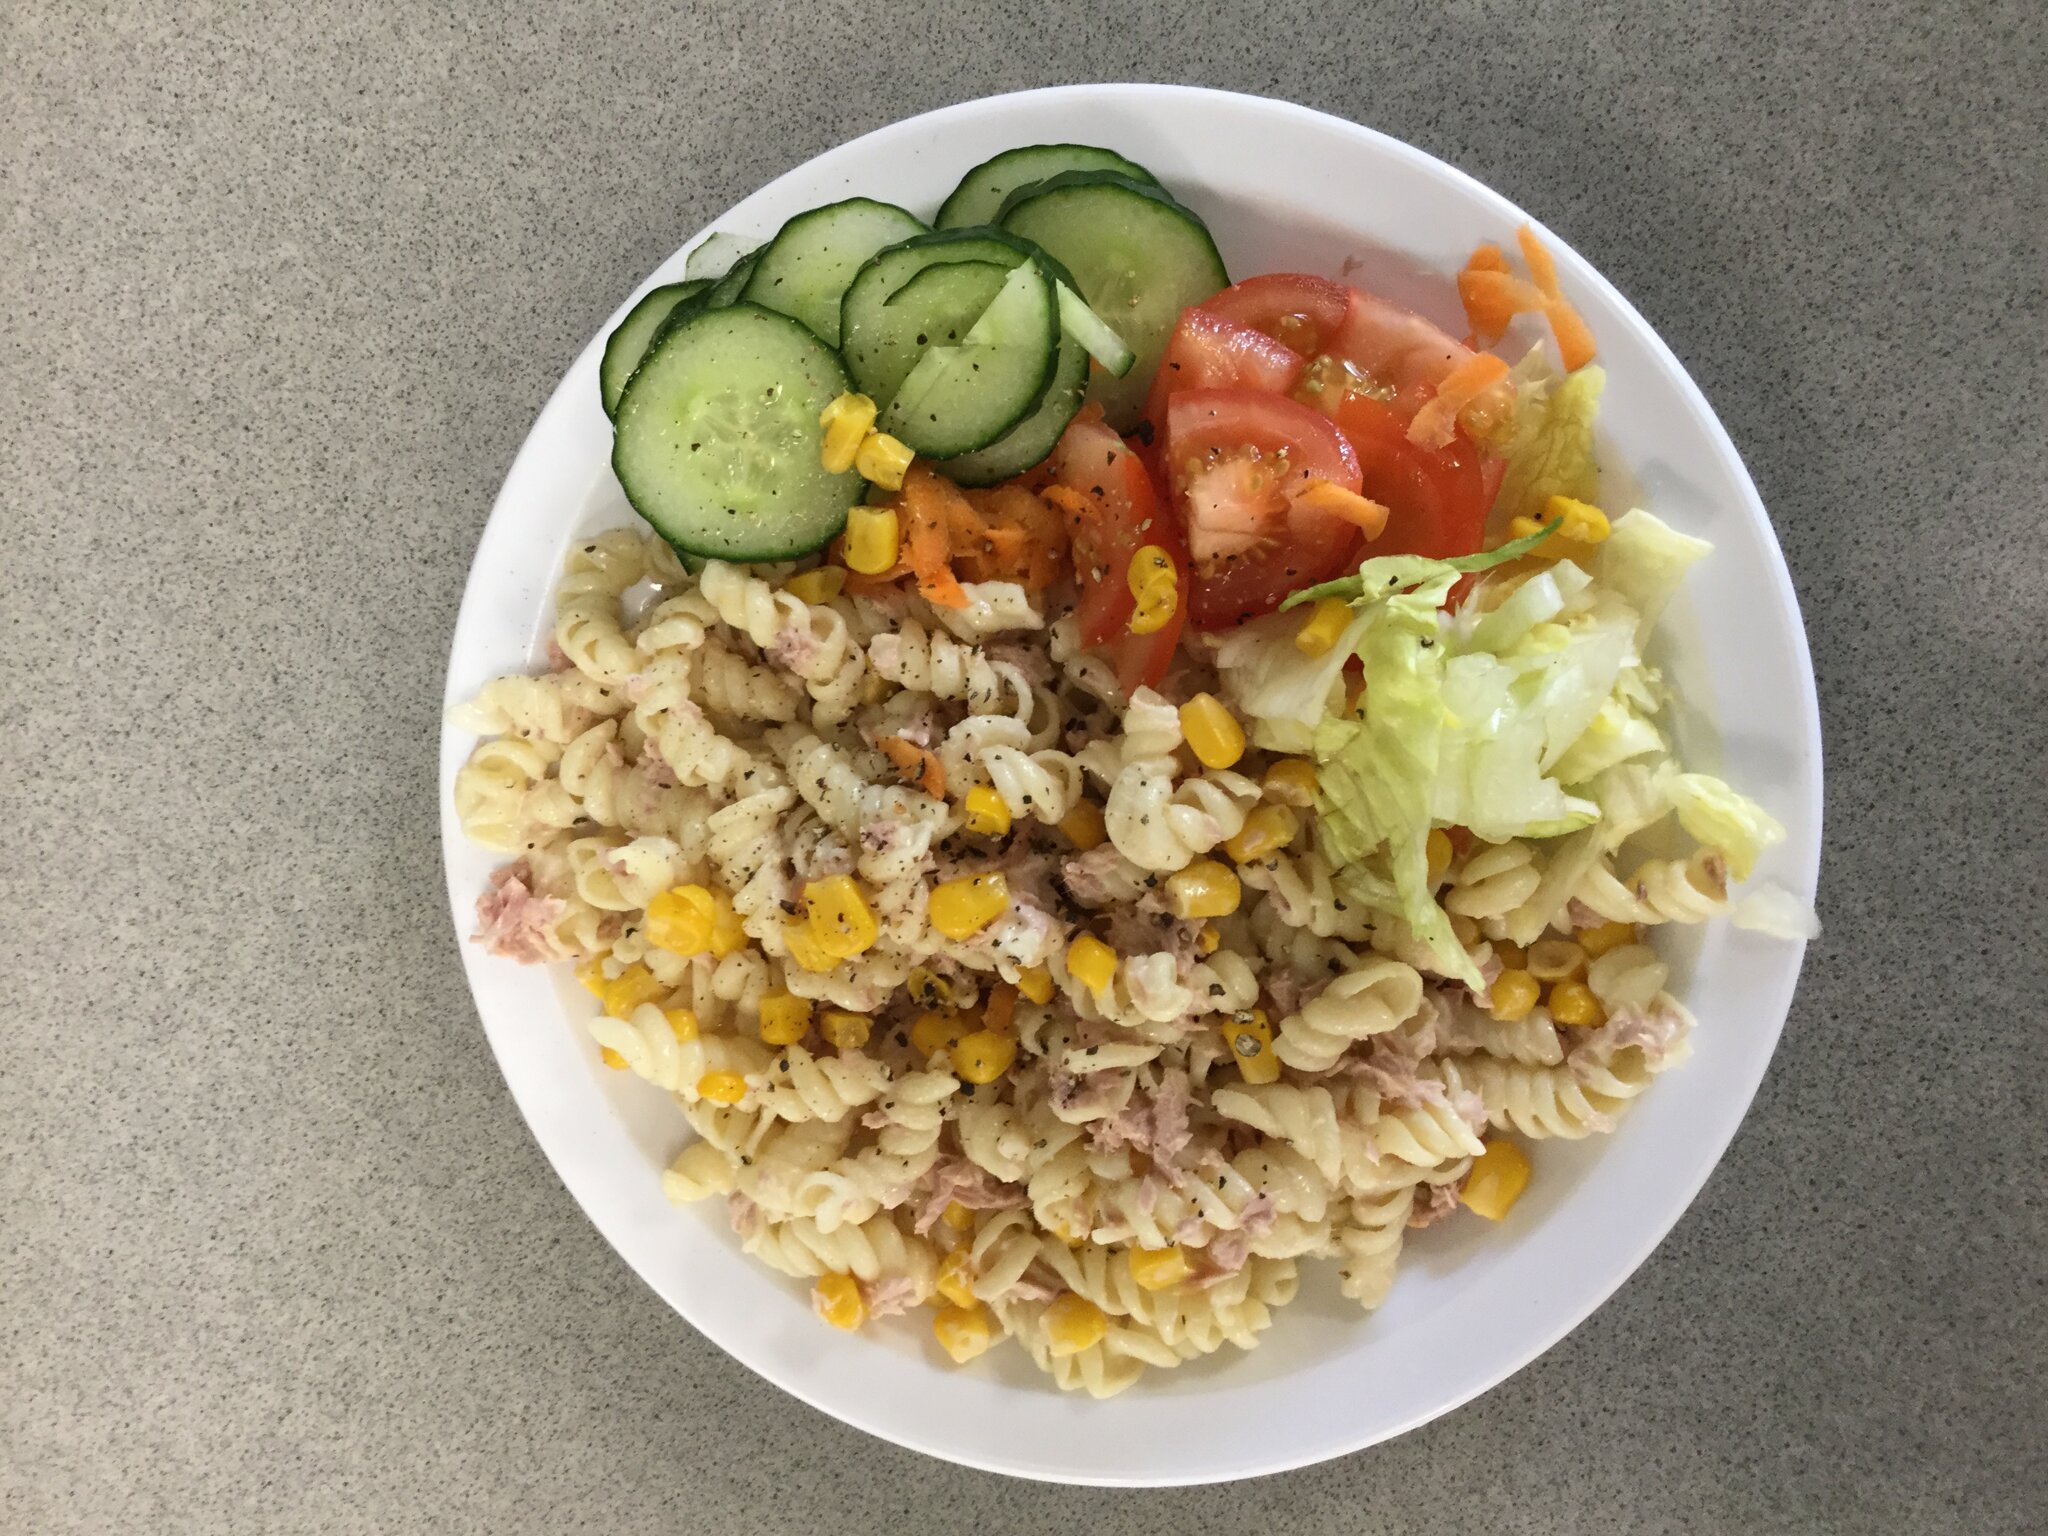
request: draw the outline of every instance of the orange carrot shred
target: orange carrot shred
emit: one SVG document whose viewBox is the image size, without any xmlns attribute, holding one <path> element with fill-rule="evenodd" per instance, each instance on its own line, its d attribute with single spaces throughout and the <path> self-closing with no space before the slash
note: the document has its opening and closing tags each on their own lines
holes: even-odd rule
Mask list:
<svg viewBox="0 0 2048 1536">
<path fill-rule="evenodd" d="M 900 736 L 886 736 L 878 739 L 876 745 L 912 786 L 939 800 L 944 800 L 947 780 L 943 765 L 933 752 Z"/>
<path fill-rule="evenodd" d="M 937 606 L 962 609 L 969 602 L 949 564 L 952 502 L 959 499 L 959 491 L 920 460 L 913 460 L 897 498 L 904 524 L 902 557 L 916 577 L 920 594 Z"/>
<path fill-rule="evenodd" d="M 1580 314 L 1564 299 L 1558 298 L 1546 306 L 1545 312 L 1557 341 L 1566 372 L 1575 371 L 1594 360 L 1596 353 L 1595 342 L 1590 328 Z"/>
<path fill-rule="evenodd" d="M 1531 224 L 1526 222 L 1517 230 L 1517 243 L 1537 289 L 1548 299 L 1556 299 L 1561 296 L 1554 259 L 1535 232 Z"/>
<path fill-rule="evenodd" d="M 1297 503 L 1332 515 L 1361 528 L 1369 539 L 1377 537 L 1384 528 L 1390 514 L 1389 508 L 1358 493 L 1318 477 L 1310 479 L 1305 488 L 1294 497 Z"/>
<path fill-rule="evenodd" d="M 1440 383 L 1434 396 L 1422 406 L 1409 425 L 1406 435 L 1411 442 L 1426 448 L 1442 448 L 1451 442 L 1461 416 L 1471 404 L 1508 375 L 1508 367 L 1501 358 L 1485 353 L 1476 353 L 1459 364 Z"/>
<path fill-rule="evenodd" d="M 1473 253 L 1466 266 L 1467 271 L 1495 271 L 1505 273 L 1511 271 L 1507 258 L 1498 246 L 1491 243 L 1482 243 Z"/>
<path fill-rule="evenodd" d="M 1485 345 L 1496 343 L 1516 315 L 1541 310 L 1546 302 L 1541 292 L 1530 283 L 1506 273 L 1487 269 L 1473 270 L 1469 268 L 1459 274 L 1457 282 L 1460 296 L 1475 337 Z"/>
</svg>

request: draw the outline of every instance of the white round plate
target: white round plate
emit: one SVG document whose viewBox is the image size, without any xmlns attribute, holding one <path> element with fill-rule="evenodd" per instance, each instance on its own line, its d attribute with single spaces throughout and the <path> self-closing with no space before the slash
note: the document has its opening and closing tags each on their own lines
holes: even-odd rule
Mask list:
<svg viewBox="0 0 2048 1536">
<path fill-rule="evenodd" d="M 1008 1346 L 961 1370 L 942 1360 L 919 1317 L 839 1336 L 812 1318 L 804 1290 L 743 1256 L 718 1210 L 669 1206 L 657 1177 L 687 1132 L 665 1095 L 603 1066 L 583 1025 L 592 1005 L 573 980 L 520 967 L 464 943 L 464 962 L 490 1042 L 522 1112 L 564 1182 L 617 1252 L 690 1324 L 774 1384 L 856 1427 L 934 1456 L 1023 1477 L 1105 1485 L 1181 1485 L 1273 1473 L 1354 1451 L 1422 1424 L 1503 1380 L 1583 1320 L 1648 1256 L 1704 1182 L 1750 1104 L 1787 1014 L 1804 948 L 1716 925 L 1699 943 L 1684 994 L 1699 1019 L 1694 1058 L 1660 1082 L 1611 1137 L 1539 1146 L 1530 1191 L 1505 1222 L 1452 1221 L 1413 1242 L 1387 1305 L 1365 1318 L 1317 1271 L 1256 1349 L 1157 1374 L 1106 1404 L 1058 1393 Z M 1296 269 L 1359 280 L 1461 332 L 1450 276 L 1480 241 L 1508 242 L 1526 214 L 1429 155 L 1359 126 L 1282 102 L 1164 85 L 1062 87 L 970 102 L 895 124 L 826 153 L 747 198 L 712 227 L 762 239 L 798 210 L 859 193 L 930 214 L 967 168 L 1008 147 L 1055 141 L 1108 145 L 1146 166 L 1209 223 L 1233 275 Z M 1646 507 L 1716 545 L 1666 624 L 1663 658 L 1686 700 L 1680 738 L 1695 766 L 1720 769 L 1775 811 L 1791 834 L 1759 872 L 1810 898 L 1816 881 L 1821 808 L 1819 721 L 1805 635 L 1779 547 L 1747 472 L 1701 393 L 1648 325 L 1584 258 L 1550 235 L 1564 287 L 1592 325 L 1610 381 L 1602 416 L 1602 460 Z M 624 303 L 570 368 L 516 458 L 481 539 L 454 636 L 446 697 L 452 706 L 499 672 L 541 667 L 548 596 L 571 536 L 630 517 L 607 466 L 611 434 L 597 397 L 598 357 Z M 493 856 L 464 842 L 448 806 L 453 778 L 474 740 L 451 726 L 442 735 L 439 780 L 447 877 L 456 924 L 466 937 Z M 642 288 L 682 276 L 679 251 Z"/>
</svg>

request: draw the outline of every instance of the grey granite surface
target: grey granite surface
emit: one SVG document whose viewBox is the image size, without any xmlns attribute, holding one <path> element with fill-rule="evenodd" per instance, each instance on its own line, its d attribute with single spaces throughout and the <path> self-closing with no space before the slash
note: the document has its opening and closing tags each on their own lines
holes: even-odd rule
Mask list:
<svg viewBox="0 0 2048 1536">
<path fill-rule="evenodd" d="M 0 1080 L 0 1528 L 10 1532 L 508 1531 L 1151 1532 L 2020 1531 L 2044 1506 L 2044 791 L 2044 390 L 2044 28 L 2038 3 L 1197 5 L 1039 10 L 1003 0 L 949 6 L 363 3 L 316 7 L 16 2 L 0 13 L 0 509 L 0 727 L 5 1057 Z M 874 1442 L 782 1397 L 695 1335 L 618 1261 L 542 1163 L 484 1047 L 441 898 L 431 760 L 444 655 L 469 555 L 503 471 L 561 370 L 618 298 L 690 231 L 767 178 L 846 137 L 952 99 L 1078 79 L 1175 79 L 1290 97 L 1410 139 L 1533 208 L 1618 282 L 1694 371 L 1760 482 L 1806 607 L 1826 723 L 1829 795 L 1824 918 L 1781 1052 L 1735 1147 L 1679 1228 L 1617 1297 L 1556 1349 L 1482 1400 L 1395 1443 L 1313 1470 L 1225 1489 L 1099 1494 L 962 1472 Z"/>
</svg>

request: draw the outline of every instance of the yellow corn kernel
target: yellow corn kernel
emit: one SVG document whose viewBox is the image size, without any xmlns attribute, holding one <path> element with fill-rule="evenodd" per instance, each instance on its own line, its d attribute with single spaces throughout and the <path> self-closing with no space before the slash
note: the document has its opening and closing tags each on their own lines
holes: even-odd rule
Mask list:
<svg viewBox="0 0 2048 1536">
<path fill-rule="evenodd" d="M 784 923 L 782 933 L 785 946 L 791 959 L 804 970 L 817 974 L 829 973 L 838 966 L 839 960 L 819 942 L 816 932 L 807 919 L 792 919 Z"/>
<path fill-rule="evenodd" d="M 1624 922 L 1609 922 L 1579 932 L 1576 939 L 1588 956 L 1596 958 L 1620 947 L 1638 941 L 1639 932 L 1635 925 Z"/>
<path fill-rule="evenodd" d="M 914 456 L 910 448 L 889 434 L 871 431 L 860 444 L 855 457 L 855 466 L 863 478 L 888 490 L 899 490 Z"/>
<path fill-rule="evenodd" d="M 747 1085 L 744 1077 L 739 1073 L 730 1071 L 718 1071 L 705 1074 L 697 1081 L 696 1088 L 699 1097 L 716 1103 L 729 1105 L 738 1103 L 746 1097 Z"/>
<path fill-rule="evenodd" d="M 1222 1026 L 1226 1040 L 1238 1065 L 1242 1079 L 1249 1084 L 1267 1084 L 1277 1081 L 1281 1067 L 1274 1049 L 1267 1015 L 1262 1008 L 1235 1012 Z"/>
<path fill-rule="evenodd" d="M 1532 944 L 1527 951 L 1527 971 L 1539 981 L 1552 982 L 1584 977 L 1587 961 L 1586 952 L 1579 943 L 1563 939 L 1545 939 Z"/>
<path fill-rule="evenodd" d="M 1011 830 L 1012 818 L 1008 804 L 993 787 L 978 784 L 970 789 L 965 797 L 966 829 L 973 833 L 988 836 L 1004 836 Z"/>
<path fill-rule="evenodd" d="M 934 1336 L 940 1346 L 956 1364 L 967 1364 L 992 1347 L 995 1337 L 986 1312 L 978 1304 L 972 1307 L 952 1306 L 938 1310 L 933 1319 Z"/>
<path fill-rule="evenodd" d="M 920 1055 L 928 1057 L 942 1050 L 950 1050 L 969 1033 L 967 1022 L 960 1014 L 928 1012 L 919 1016 L 912 1026 L 910 1036 L 913 1047 Z"/>
<path fill-rule="evenodd" d="M 868 1042 L 872 1028 L 871 1020 L 867 1016 L 842 1009 L 829 1009 L 824 1012 L 819 1022 L 820 1031 L 826 1041 L 839 1050 L 858 1050 Z"/>
<path fill-rule="evenodd" d="M 815 1284 L 813 1294 L 813 1309 L 819 1317 L 834 1327 L 849 1331 L 858 1329 L 866 1319 L 867 1311 L 858 1281 L 852 1274 L 833 1272 L 820 1277 Z"/>
<path fill-rule="evenodd" d="M 905 988 L 914 1002 L 926 1007 L 950 1007 L 955 999 L 954 987 L 951 982 L 924 966 L 915 966 L 909 972 L 905 981 Z"/>
<path fill-rule="evenodd" d="M 795 996 L 782 988 L 768 991 L 762 998 L 759 1007 L 759 1034 L 764 1043 L 780 1046 L 790 1045 L 802 1040 L 809 1030 L 812 1010 L 811 1000 Z"/>
<path fill-rule="evenodd" d="M 1196 946 L 1199 953 L 1204 956 L 1214 955 L 1221 946 L 1221 934 L 1214 924 L 1203 926 L 1196 936 Z"/>
<path fill-rule="evenodd" d="M 792 577 L 786 584 L 785 591 L 807 605 L 817 605 L 829 602 L 843 591 L 845 582 L 845 569 L 836 566 L 824 565 Z"/>
<path fill-rule="evenodd" d="M 1586 502 L 1562 495 L 1551 495 L 1545 505 L 1545 520 L 1562 520 L 1555 537 L 1572 540 L 1584 546 L 1604 542 L 1611 534 L 1611 523 L 1598 507 Z"/>
<path fill-rule="evenodd" d="M 1011 901 L 1006 879 L 1001 873 L 991 872 L 982 875 L 966 876 L 943 882 L 932 890 L 928 899 L 928 910 L 931 923 L 945 937 L 964 942 L 1008 910 Z"/>
<path fill-rule="evenodd" d="M 1268 768 L 1261 781 L 1262 792 L 1265 799 L 1271 802 L 1302 808 L 1313 807 L 1317 786 L 1317 776 L 1314 764 L 1305 758 L 1283 758 Z"/>
<path fill-rule="evenodd" d="M 1242 894 L 1241 883 L 1236 873 L 1226 865 L 1213 859 L 1200 859 L 1170 876 L 1166 882 L 1168 895 L 1174 911 L 1180 917 L 1194 919 L 1226 916 L 1238 909 Z"/>
<path fill-rule="evenodd" d="M 642 1004 L 654 1001 L 669 990 L 651 974 L 646 966 L 637 963 L 628 967 L 606 985 L 603 995 L 604 1012 L 614 1017 L 624 1019 Z"/>
<path fill-rule="evenodd" d="M 876 402 L 864 394 L 846 392 L 829 402 L 820 416 L 820 424 L 824 431 L 820 457 L 822 465 L 828 473 L 841 474 L 853 468 L 858 450 L 872 429 L 878 413 Z"/>
<path fill-rule="evenodd" d="M 1044 1004 L 1050 1001 L 1054 990 L 1053 978 L 1045 965 L 1027 967 L 1019 973 L 1017 984 L 1020 994 L 1035 1004 Z"/>
<path fill-rule="evenodd" d="M 1047 1307 L 1043 1317 L 1050 1354 L 1056 1358 L 1076 1355 L 1099 1343 L 1106 1335 L 1108 1326 L 1105 1314 L 1092 1302 L 1074 1292 L 1065 1292 Z"/>
<path fill-rule="evenodd" d="M 699 1022 L 694 1012 L 686 1008 L 664 1009 L 664 1017 L 678 1043 L 686 1044 L 697 1039 L 700 1032 Z"/>
<path fill-rule="evenodd" d="M 610 979 L 605 974 L 602 960 L 593 960 L 576 968 L 575 975 L 580 984 L 595 996 L 602 1000 Z"/>
<path fill-rule="evenodd" d="M 1433 888 L 1441 882 L 1448 870 L 1454 856 L 1454 849 L 1447 832 L 1440 828 L 1431 828 L 1426 840 L 1427 880 Z"/>
<path fill-rule="evenodd" d="M 1534 1008 L 1541 995 L 1540 985 L 1525 969 L 1509 968 L 1501 971 L 1492 984 L 1489 994 L 1489 1010 L 1495 1018 L 1503 1022 L 1514 1022 L 1526 1018 Z"/>
<path fill-rule="evenodd" d="M 1102 808 L 1092 801 L 1082 800 L 1076 803 L 1068 815 L 1058 825 L 1060 830 L 1079 851 L 1089 851 L 1101 845 L 1108 838 Z"/>
<path fill-rule="evenodd" d="M 1242 725 L 1221 701 L 1206 692 L 1194 695 L 1178 712 L 1186 742 L 1204 766 L 1217 770 L 1230 769 L 1241 759 L 1246 749 L 1246 736 Z"/>
<path fill-rule="evenodd" d="M 647 904 L 645 916 L 646 937 L 657 947 L 682 956 L 692 956 L 706 952 L 710 948 L 717 917 L 717 902 L 715 894 L 703 885 L 691 884 L 673 887 L 654 896 Z"/>
<path fill-rule="evenodd" d="M 1240 830 L 1226 841 L 1224 847 L 1231 858 L 1240 864 L 1263 858 L 1290 845 L 1300 829 L 1300 820 L 1293 808 L 1284 804 L 1260 805 L 1250 812 Z"/>
<path fill-rule="evenodd" d="M 1500 1221 L 1522 1194 L 1529 1181 L 1531 1170 L 1527 1156 L 1518 1144 L 1504 1137 L 1484 1141 L 1482 1155 L 1475 1160 L 1460 1193 L 1462 1203 L 1477 1214 L 1492 1221 Z"/>
<path fill-rule="evenodd" d="M 968 1247 L 962 1246 L 949 1251 L 939 1265 L 934 1282 L 935 1291 L 953 1305 L 963 1308 L 972 1308 L 978 1304 L 973 1290 L 974 1274 Z"/>
<path fill-rule="evenodd" d="M 1069 974 L 1099 996 L 1113 981 L 1118 959 L 1115 951 L 1098 938 L 1084 933 L 1071 942 L 1066 955 L 1066 964 Z"/>
<path fill-rule="evenodd" d="M 1307 612 L 1306 618 L 1295 634 L 1294 644 L 1301 653 L 1312 658 L 1324 656 L 1333 648 L 1351 622 L 1353 614 L 1348 603 L 1334 598 L 1318 600 Z"/>
<path fill-rule="evenodd" d="M 949 1228 L 956 1232 L 966 1232 L 974 1226 L 974 1211 L 956 1199 L 948 1202 L 941 1212 L 941 1221 Z"/>
<path fill-rule="evenodd" d="M 1132 1278 L 1139 1287 L 1150 1291 L 1163 1290 L 1180 1284 L 1192 1276 L 1193 1268 L 1184 1250 L 1177 1244 L 1161 1249 L 1135 1249 L 1130 1252 L 1129 1261 Z"/>
<path fill-rule="evenodd" d="M 628 1065 L 626 1058 L 612 1047 L 602 1047 L 599 1055 L 604 1065 L 615 1070 L 625 1070 Z"/>
<path fill-rule="evenodd" d="M 1526 969 L 1526 952 L 1522 947 L 1506 940 L 1490 940 L 1494 960 L 1505 969 Z"/>
<path fill-rule="evenodd" d="M 856 881 L 850 875 L 836 875 L 808 882 L 803 889 L 808 923 L 820 948 L 837 959 L 851 958 L 872 947 L 879 934 L 878 924 Z"/>
<path fill-rule="evenodd" d="M 880 575 L 896 565 L 900 549 L 900 527 L 897 513 L 893 507 L 858 505 L 849 510 L 844 536 L 844 558 L 849 569 L 865 575 Z"/>
<path fill-rule="evenodd" d="M 747 946 L 748 936 L 729 896 L 722 890 L 715 893 L 713 920 L 709 940 L 709 952 L 714 958 L 722 959 Z"/>
<path fill-rule="evenodd" d="M 1136 604 L 1128 626 L 1133 634 L 1143 635 L 1156 633 L 1170 621 L 1179 605 L 1179 579 L 1177 567 L 1167 551 L 1156 545 L 1145 545 L 1135 552 L 1127 568 L 1126 582 Z"/>
<path fill-rule="evenodd" d="M 982 1029 L 965 1035 L 952 1049 L 954 1069 L 957 1075 L 970 1084 L 983 1085 L 993 1082 L 1009 1069 L 1017 1055 L 1017 1043 L 1014 1038 L 994 1030 Z"/>
<path fill-rule="evenodd" d="M 1551 987 L 1548 996 L 1548 1005 L 1552 1018 L 1557 1024 L 1574 1028 L 1596 1028 L 1607 1021 L 1604 1010 L 1591 990 L 1581 981 L 1559 981 Z"/>
</svg>

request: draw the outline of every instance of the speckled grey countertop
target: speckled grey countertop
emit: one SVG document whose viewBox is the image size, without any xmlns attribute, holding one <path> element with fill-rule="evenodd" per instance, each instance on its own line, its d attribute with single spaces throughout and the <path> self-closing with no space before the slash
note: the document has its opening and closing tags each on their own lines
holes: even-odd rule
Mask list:
<svg viewBox="0 0 2048 1536">
<path fill-rule="evenodd" d="M 255 6 L 14 4 L 0 20 L 0 385 L 0 613 L 6 1062 L 0 1070 L 0 1527 L 12 1532 L 526 1531 L 1137 1532 L 2011 1531 L 2044 1505 L 2044 797 L 2044 228 L 2044 24 L 2037 4 L 1266 5 L 1077 10 L 1048 25 L 1026 5 L 509 6 L 368 0 L 259 21 Z M 1535 209 L 1634 298 L 1714 401 L 1772 508 L 1809 621 L 1828 736 L 1827 940 L 1813 951 L 1782 1051 L 1733 1151 L 1676 1232 L 1614 1300 L 1556 1349 L 1479 1402 L 1391 1445 L 1278 1480 L 1181 1494 L 1036 1488 L 881 1446 L 780 1396 L 682 1325 L 614 1256 L 544 1165 L 493 1067 L 464 986 L 441 893 L 430 761 L 444 655 L 470 551 L 509 460 L 560 371 L 618 298 L 689 232 L 767 178 L 846 137 L 945 101 L 1060 80 L 1150 77 L 1286 95 L 1415 141 Z"/>
</svg>

